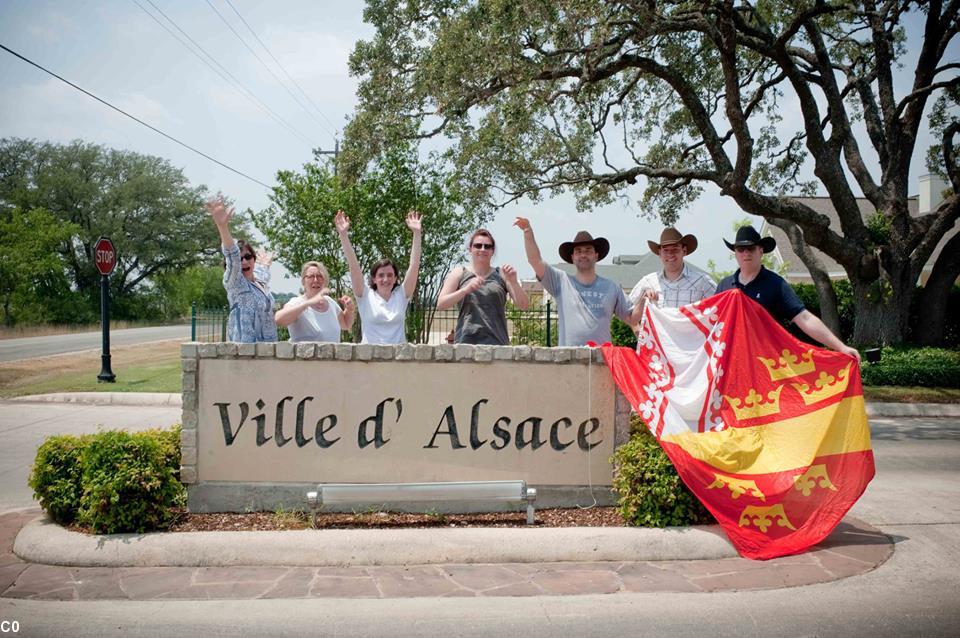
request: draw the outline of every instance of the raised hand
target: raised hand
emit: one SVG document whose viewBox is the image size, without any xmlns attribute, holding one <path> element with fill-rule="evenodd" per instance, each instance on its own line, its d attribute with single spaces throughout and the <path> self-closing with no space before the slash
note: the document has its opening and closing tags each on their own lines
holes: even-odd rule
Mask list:
<svg viewBox="0 0 960 638">
<path fill-rule="evenodd" d="M 531 230 L 531 225 L 528 218 L 517 216 L 513 224 L 523 231 Z"/>
<path fill-rule="evenodd" d="M 270 266 L 274 257 L 274 254 L 263 249 L 258 249 L 256 255 L 256 263 L 260 264 L 266 267 Z"/>
<path fill-rule="evenodd" d="M 421 224 L 422 214 L 412 210 L 408 212 L 405 220 L 407 227 L 413 232 L 422 232 L 422 222 Z"/>
<path fill-rule="evenodd" d="M 349 231 L 350 225 L 350 220 L 348 216 L 340 209 L 335 216 L 335 226 L 338 233 L 345 233 Z"/>
<path fill-rule="evenodd" d="M 501 272 L 507 281 L 513 283 L 518 283 L 518 274 L 515 268 L 508 264 L 501 265 Z"/>
<path fill-rule="evenodd" d="M 208 200 L 205 204 L 205 209 L 218 227 L 224 227 L 228 225 L 229 221 L 234 216 L 234 207 L 227 208 L 227 207 L 221 195 Z"/>
<path fill-rule="evenodd" d="M 354 303 L 351 297 L 347 295 L 344 295 L 339 298 L 340 305 L 345 312 L 353 307 Z"/>
</svg>

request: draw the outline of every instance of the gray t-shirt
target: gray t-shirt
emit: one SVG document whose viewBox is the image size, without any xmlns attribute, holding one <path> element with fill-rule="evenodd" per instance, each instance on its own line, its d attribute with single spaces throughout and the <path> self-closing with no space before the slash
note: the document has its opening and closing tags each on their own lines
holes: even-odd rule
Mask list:
<svg viewBox="0 0 960 638">
<path fill-rule="evenodd" d="M 620 286 L 610 279 L 597 276 L 593 284 L 585 285 L 577 281 L 575 277 L 553 266 L 548 266 L 542 280 L 543 288 L 553 296 L 557 303 L 559 319 L 559 346 L 580 346 L 592 341 L 599 345 L 611 341 L 610 322 L 614 314 L 626 321 L 633 309 Z"/>
<path fill-rule="evenodd" d="M 494 268 L 485 279 L 480 288 L 466 296 L 461 302 L 456 326 L 455 343 L 498 345 L 508 345 L 509 341 L 505 313 L 505 305 L 508 294 L 506 284 L 501 276 L 499 268 Z M 476 278 L 476 274 L 464 269 L 458 286 L 459 290 L 472 279 Z"/>
</svg>

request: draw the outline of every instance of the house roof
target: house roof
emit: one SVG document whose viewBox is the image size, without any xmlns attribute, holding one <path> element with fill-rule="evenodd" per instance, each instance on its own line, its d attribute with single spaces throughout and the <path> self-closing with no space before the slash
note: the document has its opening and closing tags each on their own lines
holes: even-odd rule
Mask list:
<svg viewBox="0 0 960 638">
<path fill-rule="evenodd" d="M 777 246 L 772 255 L 776 263 L 786 263 L 785 278 L 791 282 L 810 280 L 810 273 L 803 261 L 794 250 L 786 234 L 779 228 L 765 221 L 760 230 L 761 234 L 776 238 Z M 840 221 L 829 197 L 794 197 L 793 199 L 828 217 L 830 221 L 830 227 L 840 233 Z M 818 249 L 810 247 L 821 260 L 829 276 L 833 278 L 846 278 L 847 274 L 841 265 Z M 925 271 L 930 271 L 947 240 L 960 230 L 956 226 L 941 239 L 924 268 Z M 857 198 L 857 203 L 862 216 L 865 220 L 875 212 L 874 206 L 866 198 Z M 919 215 L 918 197 L 912 197 L 908 199 L 909 214 L 915 217 Z"/>
</svg>

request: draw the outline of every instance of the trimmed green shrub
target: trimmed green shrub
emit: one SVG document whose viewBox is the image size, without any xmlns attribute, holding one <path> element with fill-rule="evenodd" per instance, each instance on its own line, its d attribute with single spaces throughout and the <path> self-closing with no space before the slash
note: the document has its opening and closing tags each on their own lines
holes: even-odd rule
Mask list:
<svg viewBox="0 0 960 638">
<path fill-rule="evenodd" d="M 865 357 L 861 367 L 861 373 L 863 384 L 873 386 L 914 386 L 960 388 L 960 351 L 940 348 L 882 348 L 880 364 L 867 364 Z"/>
<path fill-rule="evenodd" d="M 80 455 L 91 437 L 83 436 L 62 435 L 49 437 L 39 447 L 28 482 L 41 506 L 56 523 L 67 525 L 75 520 L 82 494 Z"/>
<path fill-rule="evenodd" d="M 656 439 L 638 418 L 634 416 L 633 433 L 629 442 L 616 449 L 612 458 L 614 466 L 613 488 L 618 494 L 617 507 L 620 514 L 627 524 L 635 526 L 654 527 L 678 526 L 714 522 L 713 517 L 685 485 Z"/>
<path fill-rule="evenodd" d="M 107 431 L 81 437 L 61 436 L 48 438 L 38 451 L 30 479 L 30 484 L 42 506 L 55 521 L 64 525 L 74 521 L 98 533 L 140 533 L 169 526 L 175 514 L 174 509 L 185 503 L 185 491 L 178 478 L 180 462 L 180 425 L 171 428 L 132 433 L 120 431 Z"/>
<path fill-rule="evenodd" d="M 98 533 L 140 533 L 170 526 L 174 513 L 171 508 L 184 505 L 184 490 L 175 474 L 168 446 L 152 432 L 131 433 L 120 431 L 106 431 L 92 438 L 82 454 L 83 475 L 81 479 L 84 491 L 76 522 Z"/>
</svg>

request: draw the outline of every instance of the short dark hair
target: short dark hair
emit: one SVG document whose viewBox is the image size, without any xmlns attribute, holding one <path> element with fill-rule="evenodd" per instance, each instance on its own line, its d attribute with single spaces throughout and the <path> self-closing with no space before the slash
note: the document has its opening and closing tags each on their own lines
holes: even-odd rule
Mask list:
<svg viewBox="0 0 960 638">
<path fill-rule="evenodd" d="M 235 243 L 238 248 L 241 258 L 242 258 L 246 249 L 248 249 L 248 253 L 253 255 L 256 259 L 256 251 L 253 245 L 243 240 L 236 240 Z M 222 266 L 224 270 L 226 267 L 226 262 L 225 257 L 222 261 Z"/>
<path fill-rule="evenodd" d="M 479 228 L 473 232 L 468 242 L 468 248 L 471 248 L 477 236 L 484 236 L 488 238 L 493 246 L 493 251 L 496 252 L 496 244 L 495 240 L 492 235 L 487 229 L 483 228 Z"/>
<path fill-rule="evenodd" d="M 368 279 L 368 284 L 372 290 L 376 290 L 376 284 L 374 278 L 378 270 L 385 267 L 391 267 L 393 270 L 396 278 L 394 286 L 394 290 L 399 284 L 399 272 L 396 264 L 389 259 L 381 259 L 374 264 L 371 268 Z"/>
<path fill-rule="evenodd" d="M 249 249 L 248 252 L 256 257 L 256 250 L 254 246 L 248 242 L 241 240 L 236 240 L 236 243 L 239 249 L 242 258 L 244 253 L 245 249 Z"/>
</svg>

